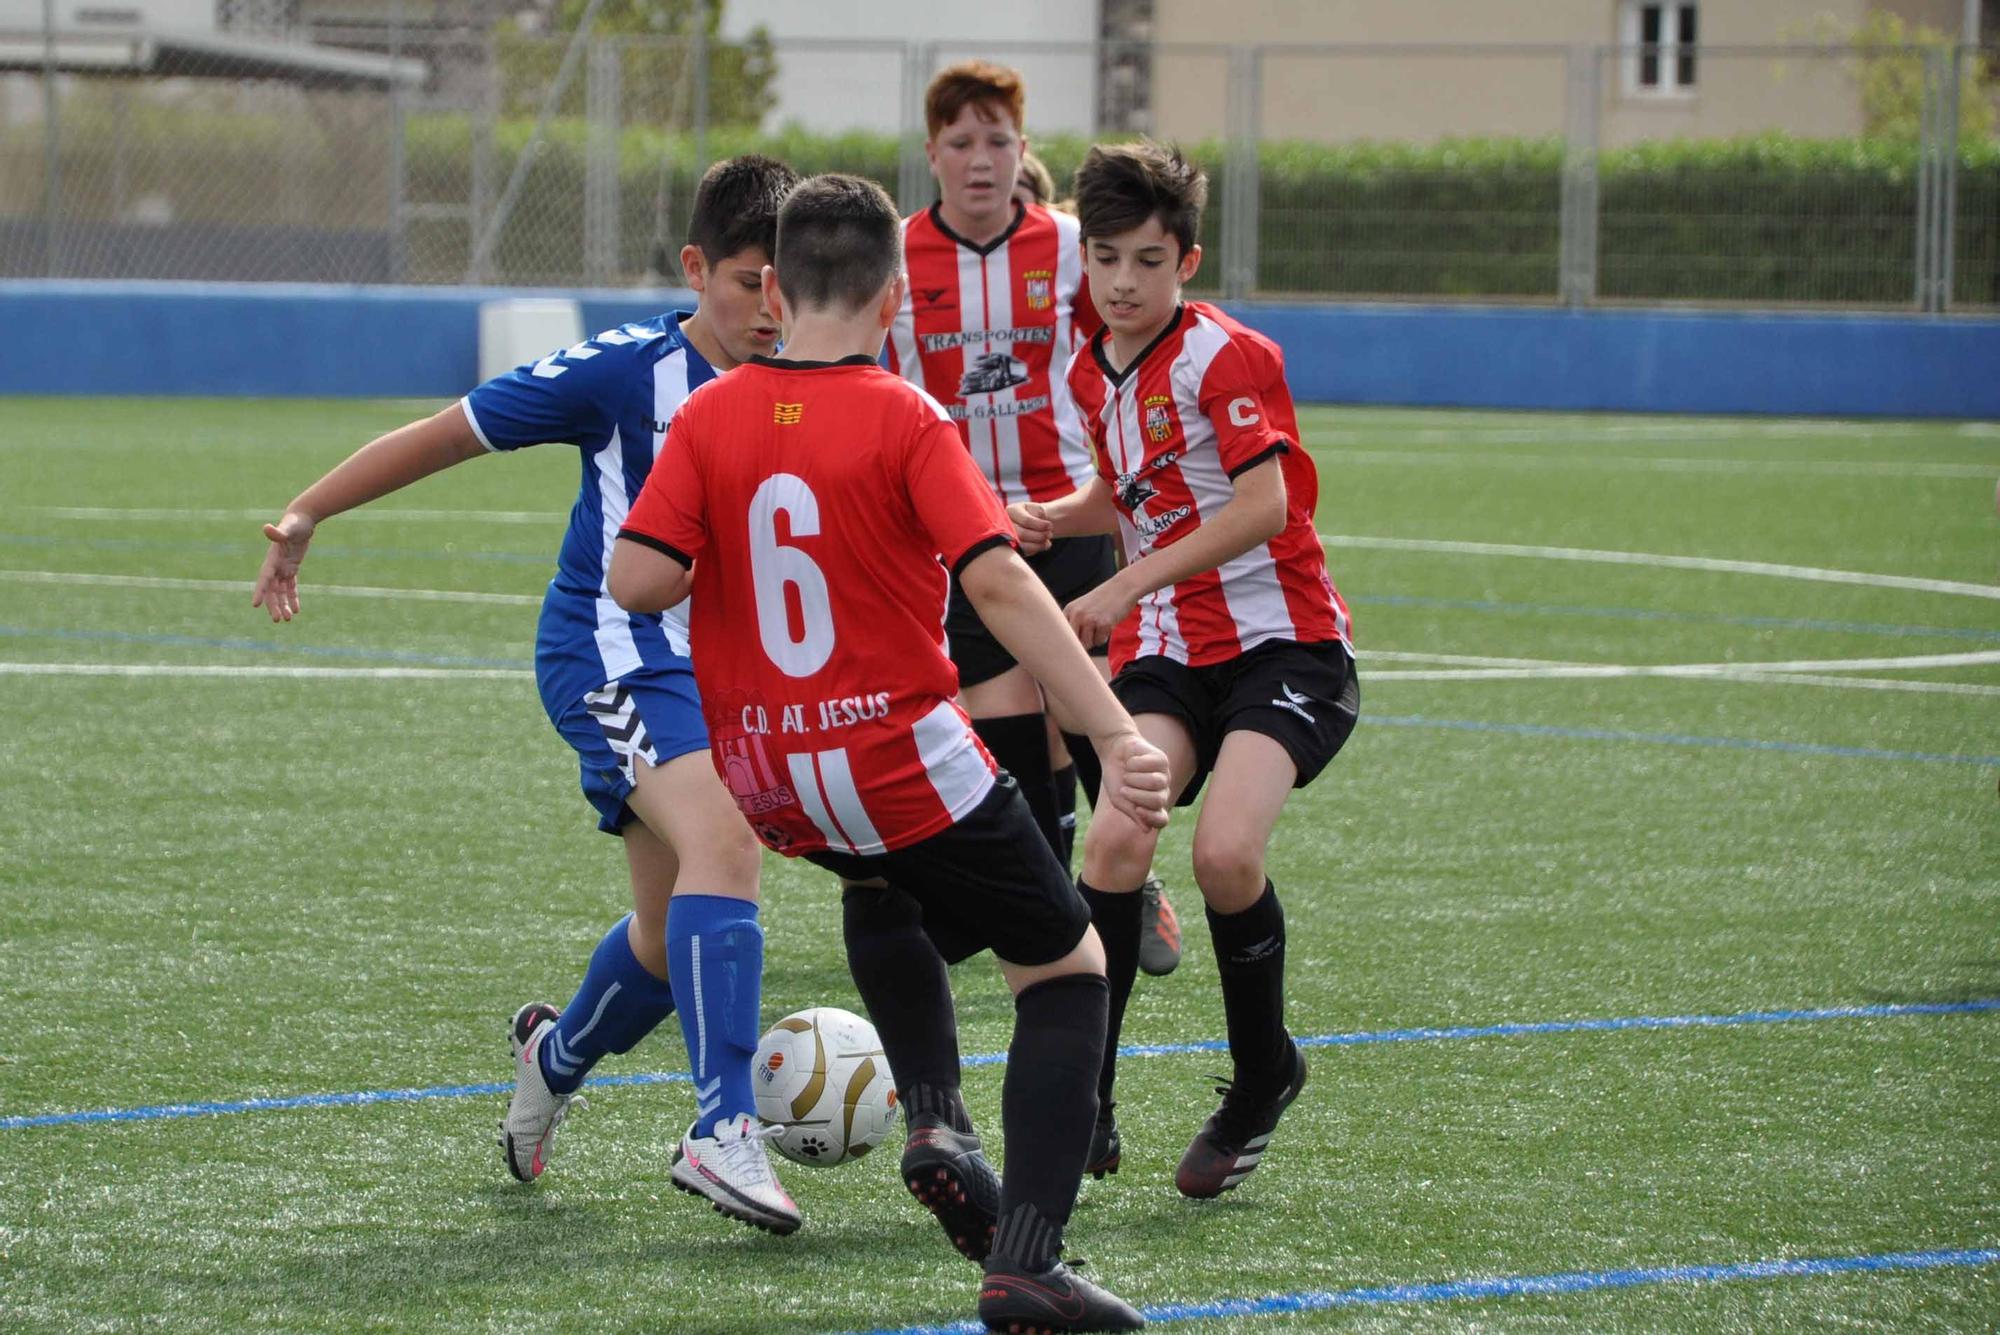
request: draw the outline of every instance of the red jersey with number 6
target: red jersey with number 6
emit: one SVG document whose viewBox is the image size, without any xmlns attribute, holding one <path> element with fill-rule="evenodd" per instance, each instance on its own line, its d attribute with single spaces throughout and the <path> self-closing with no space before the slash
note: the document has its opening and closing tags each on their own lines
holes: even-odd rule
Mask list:
<svg viewBox="0 0 2000 1335">
<path fill-rule="evenodd" d="M 940 404 L 862 355 L 831 364 L 758 358 L 701 388 L 683 403 L 620 537 L 648 544 L 693 568 L 689 640 L 718 772 L 764 844 L 790 857 L 824 849 L 868 855 L 907 846 L 950 826 L 988 794 L 995 766 L 956 703 L 957 674 L 942 648 L 947 570 L 1012 537 L 1011 526 Z"/>
<path fill-rule="evenodd" d="M 1117 371 L 1110 365 L 1107 332 L 1094 336 L 1071 364 L 1068 377 L 1096 451 L 1098 473 L 1113 492 L 1128 564 L 1185 539 L 1234 497 L 1234 477 L 1277 456 L 1288 494 L 1286 524 L 1278 536 L 1230 560 L 1143 597 L 1114 633 L 1109 647 L 1114 671 L 1138 656 L 1161 655 L 1196 667 L 1225 662 L 1266 641 L 1350 641 L 1350 615 L 1328 575 L 1313 520 L 1317 499 L 1316 469 L 1302 446 L 1278 344 L 1203 302 L 1187 302 L 1132 366 Z"/>
<path fill-rule="evenodd" d="M 1077 344 L 1098 325 L 1083 278 L 1077 219 L 1039 205 L 1019 206 L 1013 224 L 995 240 L 979 246 L 953 233 L 936 205 L 905 220 L 904 239 L 909 288 L 888 340 L 888 367 L 936 397 L 958 424 L 969 452 L 1003 502 L 1056 499 L 1087 483 L 1092 467 L 1087 443 L 1063 374 Z"/>
</svg>

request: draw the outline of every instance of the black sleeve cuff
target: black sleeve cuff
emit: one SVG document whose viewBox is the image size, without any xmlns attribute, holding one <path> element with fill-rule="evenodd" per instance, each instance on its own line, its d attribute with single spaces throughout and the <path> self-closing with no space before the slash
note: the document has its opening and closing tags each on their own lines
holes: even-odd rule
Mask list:
<svg viewBox="0 0 2000 1335">
<path fill-rule="evenodd" d="M 1282 439 L 1228 470 L 1228 476 L 1233 479 L 1268 460 L 1288 452 L 1292 447 L 1291 443 Z"/>
<path fill-rule="evenodd" d="M 693 558 L 675 547 L 650 535 L 627 528 L 620 530 L 617 536 L 620 540 L 631 541 L 658 551 L 690 570 L 694 562 Z"/>
<path fill-rule="evenodd" d="M 979 541 L 965 551 L 951 567 L 951 575 L 956 579 L 971 561 L 984 552 L 999 545 L 1012 549 L 1018 549 L 1018 544 L 1011 534 L 994 534 Z"/>
</svg>

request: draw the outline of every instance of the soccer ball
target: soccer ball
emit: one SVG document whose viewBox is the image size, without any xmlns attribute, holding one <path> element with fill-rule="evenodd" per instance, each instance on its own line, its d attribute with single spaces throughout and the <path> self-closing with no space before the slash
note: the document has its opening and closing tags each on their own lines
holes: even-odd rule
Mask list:
<svg viewBox="0 0 2000 1335">
<path fill-rule="evenodd" d="M 829 1166 L 860 1158 L 882 1141 L 895 1117 L 896 1089 L 875 1029 L 866 1019 L 836 1007 L 818 1007 L 794 1013 L 777 1022 L 761 1039 L 753 1064 L 755 1103 L 761 1121 L 784 1128 L 772 1141 L 784 1157 L 808 1166 Z"/>
</svg>

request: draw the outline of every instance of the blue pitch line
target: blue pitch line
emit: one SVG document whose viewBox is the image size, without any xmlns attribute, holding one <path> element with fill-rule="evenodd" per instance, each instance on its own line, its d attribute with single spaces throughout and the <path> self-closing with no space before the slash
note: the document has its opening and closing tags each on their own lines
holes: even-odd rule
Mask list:
<svg viewBox="0 0 2000 1335">
<path fill-rule="evenodd" d="M 2000 755 L 1940 753 L 1684 734 L 1652 733 L 1580 727 L 1434 718 L 1420 715 L 1365 714 L 1364 726 L 1379 724 L 1393 726 L 1550 737 L 1566 739 L 1632 742 L 1679 746 L 1734 749 L 1888 761 L 1965 764 L 2000 768 Z"/>
<path fill-rule="evenodd" d="M 272 657 L 299 656 L 366 660 L 449 667 L 505 668 L 532 670 L 531 660 L 439 655 L 379 648 L 301 645 L 248 638 L 230 638 L 68 629 L 53 629 L 0 625 L 0 638 L 47 639 L 62 641 L 119 643 L 166 647 L 196 647 L 250 652 Z"/>
<path fill-rule="evenodd" d="M 1486 1026 L 1425 1027 L 1297 1037 L 1302 1046 L 1329 1047 L 1390 1043 L 1627 1030 L 1695 1028 L 1927 1015 L 1967 1014 L 2000 1010 L 2000 996 L 1957 1002 L 1898 1003 L 1810 1009 L 1766 1010 L 1714 1015 L 1644 1016 L 1498 1024 Z M 89 1123 L 139 1121 L 248 1112 L 338 1107 L 507 1093 L 515 1087 L 510 1081 L 431 1087 L 148 1106 L 0 1118 L 0 1130 Z M 1179 1055 L 1226 1051 L 1227 1040 L 1210 1040 L 1180 1044 L 1121 1046 L 1120 1057 Z M 594 1088 L 687 1082 L 685 1071 L 589 1077 L 585 1083 Z M 1005 1064 L 1003 1052 L 965 1056 L 961 1065 L 972 1067 Z"/>
<path fill-rule="evenodd" d="M 1151 1306 L 1140 1309 L 1149 1322 L 1165 1323 L 1195 1320 L 1299 1314 L 1339 1308 L 1483 1300 L 1497 1298 L 1559 1295 L 1674 1284 L 1705 1284 L 1859 1273 L 1901 1272 L 1976 1267 L 2000 1262 L 2000 1248 L 1960 1248 L 1835 1257 L 1760 1260 L 1748 1262 L 1566 1272 L 1391 1285 Z M 977 1322 L 878 1328 L 864 1335 L 957 1335 L 984 1330 Z"/>
<path fill-rule="evenodd" d="M 1680 612 L 1640 608 L 1575 606 L 1517 603 L 1488 599 L 1467 599 L 1398 595 L 1363 595 L 1347 599 L 1350 605 L 1370 605 L 1503 613 L 1515 613 L 1694 624 L 1732 625 L 1759 629 L 1804 630 L 1911 637 L 1953 638 L 2000 643 L 2000 630 L 1779 617 Z"/>
</svg>

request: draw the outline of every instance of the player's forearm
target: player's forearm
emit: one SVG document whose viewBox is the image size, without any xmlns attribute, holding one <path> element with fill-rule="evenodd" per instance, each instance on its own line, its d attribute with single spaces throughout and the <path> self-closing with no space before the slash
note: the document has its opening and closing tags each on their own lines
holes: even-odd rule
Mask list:
<svg viewBox="0 0 2000 1335">
<path fill-rule="evenodd" d="M 1184 540 L 1159 548 L 1115 575 L 1134 600 L 1220 566 L 1282 533 L 1286 520 L 1286 495 L 1278 461 L 1275 457 L 1238 476 L 1235 496 L 1211 517 L 1205 517 L 1199 527 Z"/>
<path fill-rule="evenodd" d="M 1011 550 L 998 549 L 982 554 L 960 572 L 960 585 L 990 632 L 1040 684 L 1056 704 L 1058 712 L 1098 741 L 1133 729 L 1130 716 L 1116 700 L 1045 587 L 1023 561 Z"/>
<path fill-rule="evenodd" d="M 1090 483 L 1067 496 L 1044 504 L 1044 514 L 1053 526 L 1053 537 L 1063 538 L 1113 533 L 1117 531 L 1117 513 L 1110 491 L 1101 478 L 1093 477 Z"/>
<path fill-rule="evenodd" d="M 485 452 L 459 405 L 455 404 L 432 417 L 391 431 L 361 448 L 301 493 L 288 508 L 288 512 L 302 514 L 316 522 L 368 503 L 448 467 Z"/>
</svg>

